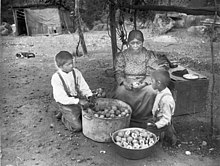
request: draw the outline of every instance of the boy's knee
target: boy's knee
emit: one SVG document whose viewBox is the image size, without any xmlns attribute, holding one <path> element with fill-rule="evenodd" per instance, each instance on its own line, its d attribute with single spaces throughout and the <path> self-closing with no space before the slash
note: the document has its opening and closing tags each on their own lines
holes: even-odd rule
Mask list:
<svg viewBox="0 0 220 166">
<path fill-rule="evenodd" d="M 82 125 L 80 120 L 75 120 L 71 121 L 67 120 L 63 115 L 62 120 L 63 123 L 67 129 L 73 132 L 78 132 L 82 130 Z"/>
<path fill-rule="evenodd" d="M 82 131 L 82 125 L 77 126 L 74 130 L 71 131 L 75 132 L 79 132 Z"/>
<path fill-rule="evenodd" d="M 79 132 L 82 131 L 82 125 L 80 121 L 76 121 L 78 122 L 73 124 L 75 125 L 72 125 L 72 127 L 71 131 L 75 132 Z"/>
</svg>

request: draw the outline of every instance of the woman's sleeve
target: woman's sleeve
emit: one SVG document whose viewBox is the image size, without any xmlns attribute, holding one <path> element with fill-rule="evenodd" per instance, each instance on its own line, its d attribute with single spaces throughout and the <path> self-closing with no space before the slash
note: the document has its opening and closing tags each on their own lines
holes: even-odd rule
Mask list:
<svg viewBox="0 0 220 166">
<path fill-rule="evenodd" d="M 119 85 L 122 85 L 125 79 L 125 75 L 124 71 L 125 65 L 125 61 L 123 53 L 122 52 L 120 53 L 116 56 L 115 70 L 115 74 L 116 80 Z"/>
</svg>

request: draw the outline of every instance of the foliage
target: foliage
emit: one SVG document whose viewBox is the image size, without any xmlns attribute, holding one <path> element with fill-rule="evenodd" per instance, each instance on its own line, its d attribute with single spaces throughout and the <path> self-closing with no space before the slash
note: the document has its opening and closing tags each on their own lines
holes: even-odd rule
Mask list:
<svg viewBox="0 0 220 166">
<path fill-rule="evenodd" d="M 90 30 L 92 28 L 95 21 L 100 21 L 102 18 L 103 17 L 107 14 L 106 9 L 107 11 L 107 0 L 85 0 L 84 4 L 82 4 L 84 8 L 83 13 L 82 11 L 81 16 L 83 20 L 87 25 Z"/>
</svg>

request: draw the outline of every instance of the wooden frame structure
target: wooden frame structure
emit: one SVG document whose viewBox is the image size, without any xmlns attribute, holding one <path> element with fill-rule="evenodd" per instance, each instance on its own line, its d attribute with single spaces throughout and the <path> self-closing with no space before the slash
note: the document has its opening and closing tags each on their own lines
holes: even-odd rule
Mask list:
<svg viewBox="0 0 220 166">
<path fill-rule="evenodd" d="M 183 13 L 191 15 L 212 15 L 214 16 L 216 11 L 217 11 L 217 15 L 220 16 L 220 6 L 214 7 L 204 7 L 196 8 L 182 7 L 174 6 L 156 5 L 129 5 L 117 3 L 116 4 L 114 0 L 109 0 L 110 4 L 109 5 L 110 26 L 111 41 L 112 47 L 113 63 L 113 67 L 114 69 L 115 60 L 117 52 L 117 46 L 116 27 L 116 21 L 115 19 L 116 9 L 127 9 L 142 10 L 163 11 L 176 12 Z"/>
<path fill-rule="evenodd" d="M 180 7 L 174 6 L 148 5 L 143 5 L 145 6 L 140 5 L 134 6 L 130 5 L 126 5 L 116 4 L 114 0 L 109 0 L 110 4 L 109 6 L 110 14 L 110 24 L 111 40 L 112 44 L 113 64 L 113 71 L 115 67 L 115 61 L 117 53 L 117 48 L 116 27 L 116 23 L 115 19 L 116 9 L 118 8 L 122 9 L 125 8 L 139 10 L 143 10 L 162 11 L 166 11 L 183 13 L 191 15 L 212 15 L 214 16 L 214 20 L 211 27 L 212 28 L 212 32 L 210 38 L 211 55 L 212 65 L 212 81 L 211 88 L 210 107 L 210 112 L 211 116 L 210 121 L 210 133 L 213 138 L 214 134 L 214 116 L 213 118 L 214 112 L 214 95 L 215 83 L 215 79 L 214 60 L 214 48 L 213 44 L 214 34 L 214 29 L 216 25 L 217 16 L 220 16 L 220 4 L 217 3 L 217 0 L 214 0 L 214 7 L 204 7 L 196 8 Z"/>
</svg>

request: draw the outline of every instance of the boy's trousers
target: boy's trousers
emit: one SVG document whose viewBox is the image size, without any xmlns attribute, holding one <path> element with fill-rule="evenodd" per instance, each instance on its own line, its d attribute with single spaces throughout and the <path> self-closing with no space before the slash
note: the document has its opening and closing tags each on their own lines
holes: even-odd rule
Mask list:
<svg viewBox="0 0 220 166">
<path fill-rule="evenodd" d="M 61 119 L 66 128 L 69 129 L 71 131 L 75 132 L 80 131 L 82 130 L 81 113 L 81 108 L 80 106 L 76 104 L 70 105 L 63 105 L 59 103 L 58 102 L 59 110 L 62 114 L 62 118 Z"/>
</svg>

